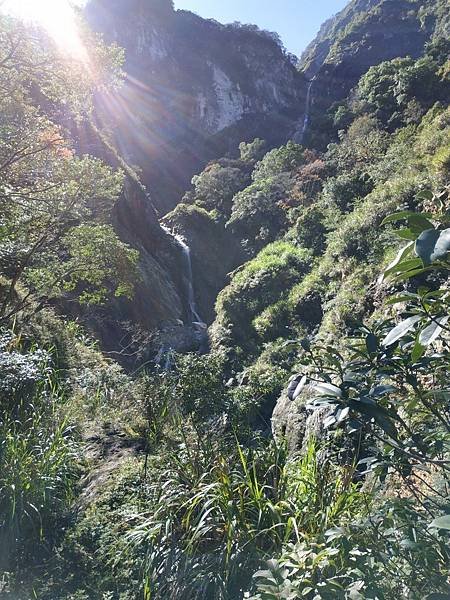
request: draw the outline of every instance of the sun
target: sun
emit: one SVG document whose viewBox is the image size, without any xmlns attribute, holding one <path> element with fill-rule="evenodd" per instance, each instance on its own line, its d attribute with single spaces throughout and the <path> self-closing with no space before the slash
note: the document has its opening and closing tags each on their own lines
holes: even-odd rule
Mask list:
<svg viewBox="0 0 450 600">
<path fill-rule="evenodd" d="M 74 3 L 69 0 L 6 0 L 0 1 L 0 8 L 5 11 L 22 19 L 25 21 L 33 23 L 43 28 L 54 41 L 60 50 L 72 58 L 85 62 L 87 61 L 87 53 L 80 37 L 76 13 L 74 9 Z M 80 4 L 79 0 L 75 4 Z"/>
</svg>

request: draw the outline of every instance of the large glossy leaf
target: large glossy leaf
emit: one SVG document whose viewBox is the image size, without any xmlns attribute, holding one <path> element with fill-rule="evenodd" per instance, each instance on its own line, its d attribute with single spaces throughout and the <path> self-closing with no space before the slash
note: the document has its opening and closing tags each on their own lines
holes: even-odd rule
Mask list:
<svg viewBox="0 0 450 600">
<path fill-rule="evenodd" d="M 418 275 L 422 275 L 423 273 L 431 271 L 434 268 L 430 267 L 423 267 L 425 268 L 415 269 L 411 270 L 404 273 L 398 274 L 395 277 L 395 282 L 397 283 L 411 278 Z"/>
<path fill-rule="evenodd" d="M 370 390 L 369 395 L 369 396 L 376 397 L 380 397 L 389 393 L 397 392 L 397 388 L 391 385 L 387 384 L 381 384 L 375 386 Z"/>
<path fill-rule="evenodd" d="M 382 222 L 382 225 L 393 222 L 396 222 L 400 220 L 405 219 L 419 215 L 425 218 L 433 216 L 429 213 L 419 213 L 412 211 L 401 211 L 387 216 Z"/>
<path fill-rule="evenodd" d="M 328 396 L 340 397 L 342 396 L 342 392 L 340 388 L 332 384 L 326 383 L 318 383 L 314 388 L 316 392 L 317 392 L 321 395 Z"/>
<path fill-rule="evenodd" d="M 429 229 L 422 232 L 417 239 L 415 245 L 416 254 L 420 257 L 425 265 L 429 265 L 438 260 L 444 259 L 450 250 L 450 229 L 441 230 Z"/>
<path fill-rule="evenodd" d="M 292 399 L 295 400 L 302 392 L 306 385 L 307 381 L 307 377 L 305 376 L 304 375 L 296 387 L 292 396 Z"/>
<path fill-rule="evenodd" d="M 406 258 L 406 257 L 411 251 L 413 247 L 413 243 L 411 242 L 404 247 L 399 250 L 396 257 L 392 263 L 390 263 L 384 273 L 384 276 L 388 275 L 398 264 Z"/>
<path fill-rule="evenodd" d="M 408 218 L 408 224 L 411 231 L 416 234 L 419 234 L 426 230 L 434 228 L 433 224 L 426 218 L 420 214 L 414 214 Z"/>
<path fill-rule="evenodd" d="M 366 342 L 366 347 L 369 353 L 374 353 L 377 351 L 378 347 L 378 340 L 377 336 L 370 332 L 370 333 L 367 334 L 365 342 Z"/>
<path fill-rule="evenodd" d="M 403 228 L 403 229 L 395 231 L 396 236 L 404 240 L 409 240 L 414 242 L 418 236 L 418 234 L 410 230 L 412 229 L 407 228 Z"/>
<path fill-rule="evenodd" d="M 419 338 L 419 343 L 424 346 L 427 346 L 434 342 L 440 335 L 443 329 L 443 326 L 445 326 L 449 319 L 449 316 L 444 316 L 438 318 L 428 326 L 420 333 Z"/>
<path fill-rule="evenodd" d="M 385 347 L 391 345 L 400 339 L 410 331 L 414 326 L 422 317 L 419 315 L 415 315 L 403 321 L 393 328 L 389 333 L 384 339 L 382 343 Z"/>
<path fill-rule="evenodd" d="M 377 403 L 372 398 L 366 397 L 361 397 L 357 400 L 353 400 L 350 402 L 351 408 L 358 412 L 371 418 L 374 418 L 377 424 L 392 438 L 396 439 L 397 435 L 397 431 L 391 417 L 390 413 L 383 407 Z"/>
<path fill-rule="evenodd" d="M 389 268 L 385 273 L 385 277 L 386 276 L 392 273 L 398 274 L 399 273 L 403 273 L 414 270 L 423 266 L 420 258 L 415 258 L 413 259 L 406 260 L 394 266 Z"/>
<path fill-rule="evenodd" d="M 437 518 L 432 521 L 429 526 L 430 528 L 443 529 L 450 530 L 450 515 L 445 515 Z"/>
</svg>

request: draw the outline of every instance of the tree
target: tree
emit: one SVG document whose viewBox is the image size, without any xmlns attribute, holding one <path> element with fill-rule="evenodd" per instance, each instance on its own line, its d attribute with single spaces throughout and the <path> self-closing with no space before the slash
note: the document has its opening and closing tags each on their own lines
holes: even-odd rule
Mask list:
<svg viewBox="0 0 450 600">
<path fill-rule="evenodd" d="M 247 143 L 242 141 L 239 146 L 241 160 L 248 162 L 258 161 L 261 160 L 266 152 L 267 145 L 266 141 L 259 138 L 255 138 L 252 142 Z"/>
<path fill-rule="evenodd" d="M 59 54 L 57 49 L 43 33 L 26 27 L 16 20 L 0 16 L 0 38 L 3 43 L 0 59 L 0 264 L 4 279 L 0 288 L 0 321 L 5 321 L 28 305 L 33 293 L 41 300 L 65 289 L 74 289 L 84 282 L 90 286 L 89 292 L 81 293 L 80 299 L 104 299 L 106 282 L 99 276 L 100 272 L 111 282 L 116 278 L 115 293 L 130 293 L 130 277 L 135 270 L 136 254 L 119 241 L 107 223 L 113 206 L 122 188 L 123 175 L 90 156 L 77 156 L 70 141 L 70 134 L 49 115 L 57 116 L 60 121 L 74 119 L 80 122 L 90 116 L 94 91 L 99 87 L 115 87 L 120 77 L 118 71 L 121 53 L 103 46 L 96 38 L 85 32 L 83 38 L 89 58 L 90 68 L 73 59 Z M 87 232 L 86 226 L 91 227 L 90 234 L 83 237 L 89 244 L 93 273 L 87 274 L 86 257 L 80 250 L 81 231 Z M 29 285 L 27 291 L 18 293 L 18 283 Z M 54 276 L 37 278 L 35 274 L 45 272 Z"/>
<path fill-rule="evenodd" d="M 256 181 L 275 176 L 285 172 L 290 172 L 297 167 L 305 163 L 304 154 L 304 148 L 290 140 L 286 145 L 279 148 L 274 149 L 266 154 L 262 160 L 257 164 L 253 173 L 253 179 Z"/>
<path fill-rule="evenodd" d="M 421 107 L 421 111 L 415 111 L 416 121 L 420 119 L 426 111 L 440 97 L 442 85 L 438 75 L 438 64 L 430 57 L 424 57 L 416 61 L 409 58 L 397 58 L 372 67 L 368 71 L 361 79 L 358 85 L 356 93 L 357 99 L 385 125 L 392 128 L 396 128 L 408 122 L 408 117 L 411 113 L 411 108 L 413 101 Z"/>
<path fill-rule="evenodd" d="M 238 168 L 232 167 L 225 167 L 213 162 L 200 174 L 193 177 L 192 182 L 194 189 L 192 197 L 197 205 L 209 211 L 215 211 L 229 219 L 231 211 L 233 198 L 236 193 L 241 190 L 247 185 L 249 178 L 245 173 Z"/>
<path fill-rule="evenodd" d="M 233 202 L 232 213 L 227 225 L 245 241 L 247 248 L 253 252 L 259 250 L 266 244 L 276 239 L 277 235 L 283 230 L 287 223 L 286 212 L 283 207 L 283 203 L 291 186 L 290 175 L 286 174 L 282 176 L 258 180 L 235 196 Z"/>
</svg>

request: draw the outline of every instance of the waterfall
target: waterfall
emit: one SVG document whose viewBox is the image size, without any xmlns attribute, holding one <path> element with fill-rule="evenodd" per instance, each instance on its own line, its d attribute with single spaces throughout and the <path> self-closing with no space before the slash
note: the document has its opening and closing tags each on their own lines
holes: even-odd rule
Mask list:
<svg viewBox="0 0 450 600">
<path fill-rule="evenodd" d="M 187 304 L 189 309 L 190 315 L 189 314 L 191 324 L 198 326 L 202 329 L 206 329 L 206 325 L 199 315 L 195 300 L 191 254 L 190 248 L 183 238 L 179 235 L 175 234 L 163 225 L 161 225 L 162 229 L 168 233 L 171 237 L 175 239 L 182 252 L 185 264 L 185 277 L 187 281 Z"/>
<path fill-rule="evenodd" d="M 187 279 L 188 283 L 187 290 L 187 299 L 190 312 L 191 322 L 194 324 L 205 325 L 198 313 L 194 294 L 193 277 L 191 255 L 190 247 L 186 243 L 182 237 L 178 235 L 174 235 L 174 236 L 182 250 L 185 262 Z"/>
<path fill-rule="evenodd" d="M 316 76 L 315 76 L 309 81 L 308 85 L 305 106 L 305 111 L 301 129 L 297 131 L 294 139 L 297 143 L 302 144 L 310 121 L 310 113 L 312 94 L 312 90 L 313 86 Z"/>
</svg>

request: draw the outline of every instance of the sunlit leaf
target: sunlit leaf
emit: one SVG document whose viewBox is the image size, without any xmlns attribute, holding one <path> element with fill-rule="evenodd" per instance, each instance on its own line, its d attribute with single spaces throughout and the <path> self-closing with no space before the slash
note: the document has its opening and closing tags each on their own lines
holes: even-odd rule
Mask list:
<svg viewBox="0 0 450 600">
<path fill-rule="evenodd" d="M 400 339 L 408 333 L 421 318 L 421 315 L 415 315 L 403 321 L 393 328 L 381 343 L 385 346 L 391 345 Z"/>
<path fill-rule="evenodd" d="M 450 229 L 441 230 L 429 229 L 422 232 L 416 241 L 415 248 L 416 253 L 422 260 L 425 265 L 429 265 L 437 260 L 444 259 L 450 250 Z"/>
</svg>

